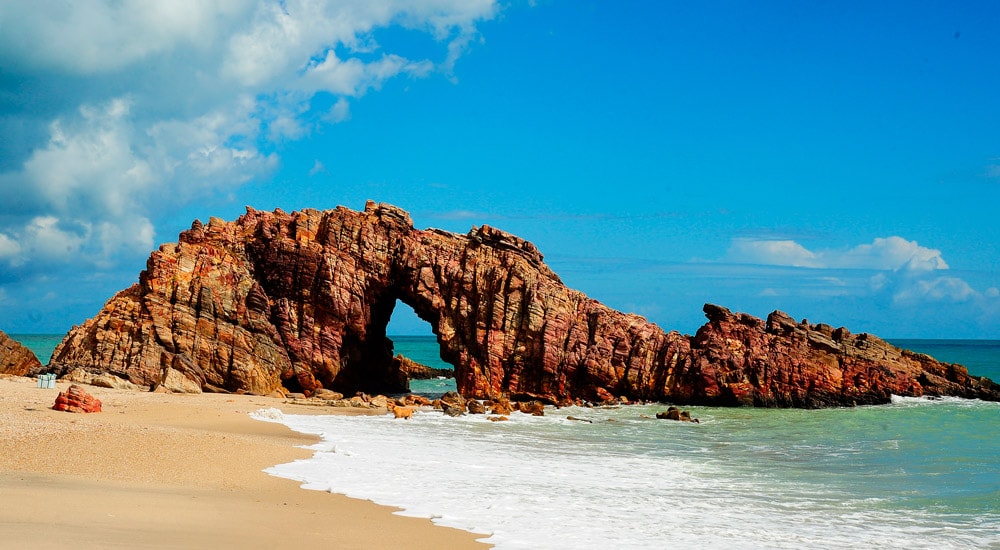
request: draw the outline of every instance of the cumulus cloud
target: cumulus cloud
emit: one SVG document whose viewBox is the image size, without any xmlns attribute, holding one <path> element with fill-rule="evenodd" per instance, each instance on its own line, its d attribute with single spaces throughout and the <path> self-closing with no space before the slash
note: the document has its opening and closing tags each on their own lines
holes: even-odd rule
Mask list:
<svg viewBox="0 0 1000 550">
<path fill-rule="evenodd" d="M 827 252 L 829 267 L 895 270 L 904 269 L 920 271 L 930 271 L 950 268 L 942 257 L 940 250 L 922 247 L 915 241 L 909 241 L 897 236 L 892 236 L 887 238 L 877 238 L 870 244 L 859 245 L 841 254 L 834 252 Z"/>
<path fill-rule="evenodd" d="M 732 244 L 728 254 L 729 260 L 741 263 L 772 265 L 779 265 L 795 267 L 821 267 L 818 256 L 795 241 L 789 240 L 764 240 L 736 239 Z"/>
<path fill-rule="evenodd" d="M 815 284 L 799 290 L 815 297 L 842 295 L 867 296 L 885 296 L 895 304 L 908 305 L 935 302 L 980 302 L 1000 295 L 994 287 L 979 292 L 960 277 L 943 274 L 950 269 L 941 251 L 898 236 L 873 239 L 873 243 L 838 249 L 809 249 L 794 240 L 734 239 L 725 258 L 727 262 L 789 268 L 801 268 L 823 274 L 830 273 L 835 275 L 809 277 Z M 768 287 L 762 290 L 760 296 L 782 296 L 788 289 Z"/>
<path fill-rule="evenodd" d="M 936 277 L 931 279 L 921 280 L 916 280 L 900 289 L 893 297 L 896 302 L 948 301 L 959 302 L 969 300 L 981 296 L 967 283 L 958 277 Z"/>
<path fill-rule="evenodd" d="M 131 251 L 148 252 L 155 242 L 155 216 L 204 197 L 231 190 L 252 179 L 267 176 L 278 165 L 277 143 L 305 138 L 320 124 L 336 123 L 350 118 L 349 99 L 356 100 L 394 78 L 424 78 L 436 72 L 449 75 L 456 60 L 477 37 L 476 24 L 494 17 L 499 9 L 495 0 L 335 1 L 309 0 L 177 0 L 146 2 L 64 2 L 60 0 L 0 3 L 0 62 L 6 77 L 0 84 L 0 129 L 8 139 L 0 151 L 0 261 L 14 267 L 35 261 L 54 261 L 70 252 L 98 265 L 112 261 L 115 254 Z M 377 30 L 396 25 L 429 35 L 441 45 L 436 59 L 413 58 L 405 51 L 384 51 L 376 39 Z M 312 101 L 318 93 L 332 98 L 333 103 Z"/>
<path fill-rule="evenodd" d="M 897 235 L 885 238 L 877 238 L 870 244 L 863 244 L 847 249 L 823 249 L 812 251 L 793 240 L 734 239 L 726 258 L 733 262 L 766 265 L 834 269 L 855 269 L 928 271 L 948 269 L 940 250 L 920 246 L 916 241 L 909 241 Z"/>
<path fill-rule="evenodd" d="M 154 2 L 66 2 L 58 0 L 36 0 L 32 2 L 4 2 L 0 10 L 0 59 L 47 70 L 87 75 L 107 74 L 156 55 L 168 54 L 180 47 L 187 46 L 202 50 L 210 49 L 213 38 L 224 32 L 227 27 L 247 18 L 253 11 L 253 3 L 225 0 L 177 0 Z"/>
</svg>

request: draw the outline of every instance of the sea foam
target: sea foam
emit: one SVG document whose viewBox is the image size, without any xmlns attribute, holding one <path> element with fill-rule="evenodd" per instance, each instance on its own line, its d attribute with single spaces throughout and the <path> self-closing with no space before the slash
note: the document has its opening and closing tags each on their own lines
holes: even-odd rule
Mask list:
<svg viewBox="0 0 1000 550">
<path fill-rule="evenodd" d="M 544 418 L 514 413 L 509 422 L 488 422 L 484 416 L 447 417 L 436 411 L 420 411 L 409 421 L 383 417 L 292 415 L 261 419 L 281 422 L 298 431 L 322 436 L 312 458 L 269 468 L 267 473 L 303 482 L 304 488 L 334 492 L 402 508 L 403 515 L 431 518 L 435 523 L 483 534 L 483 539 L 501 549 L 718 547 L 735 548 L 855 548 L 861 546 L 904 548 L 988 547 L 995 543 L 1000 516 L 955 513 L 900 504 L 895 495 L 865 486 L 880 482 L 877 460 L 899 443 L 893 438 L 833 444 L 810 440 L 812 411 L 701 411 L 701 425 L 649 419 L 652 407 L 625 407 L 613 410 L 570 409 L 550 410 Z M 877 461 L 870 470 L 849 471 L 858 458 Z M 834 412 L 820 418 L 822 424 L 850 419 Z M 568 420 L 565 416 L 588 418 L 593 424 Z M 774 422 L 760 412 L 778 414 L 781 422 Z M 887 484 L 886 491 L 907 490 Z"/>
</svg>

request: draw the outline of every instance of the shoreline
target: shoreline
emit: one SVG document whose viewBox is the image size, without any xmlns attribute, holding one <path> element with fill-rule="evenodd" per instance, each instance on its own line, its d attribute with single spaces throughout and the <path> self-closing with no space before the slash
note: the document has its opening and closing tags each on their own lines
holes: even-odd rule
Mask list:
<svg viewBox="0 0 1000 550">
<path fill-rule="evenodd" d="M 280 424 L 251 419 L 249 412 L 274 406 L 287 414 L 345 414 L 339 411 L 289 404 L 273 398 L 225 394 L 164 394 L 81 386 L 104 403 L 102 413 L 76 414 L 51 410 L 57 395 L 71 384 L 57 381 L 57 389 L 39 389 L 32 378 L 0 376 L 0 539 L 14 547 L 59 548 L 71 545 L 77 548 L 273 548 L 325 543 L 342 549 L 379 547 L 485 549 L 491 545 L 476 542 L 482 535 L 435 525 L 430 520 L 393 514 L 397 509 L 337 494 L 304 489 L 297 482 L 264 473 L 266 468 L 312 456 L 313 452 L 301 447 L 316 443 L 320 438 L 296 432 Z"/>
</svg>

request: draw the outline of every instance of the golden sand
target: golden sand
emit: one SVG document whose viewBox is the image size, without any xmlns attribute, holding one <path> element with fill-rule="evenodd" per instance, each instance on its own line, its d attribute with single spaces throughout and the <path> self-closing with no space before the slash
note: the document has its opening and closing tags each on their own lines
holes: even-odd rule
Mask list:
<svg viewBox="0 0 1000 550">
<path fill-rule="evenodd" d="M 299 447 L 317 442 L 316 438 L 294 432 L 281 425 L 253 420 L 248 414 L 261 408 L 276 407 L 289 414 L 318 413 L 315 408 L 284 403 L 280 400 L 261 397 L 212 394 L 185 395 L 138 392 L 84 386 L 104 404 L 102 413 L 76 414 L 50 410 L 58 392 L 69 387 L 60 381 L 55 389 L 37 389 L 33 378 L 0 377 L 0 548 L 308 548 L 315 544 L 324 548 L 481 549 L 489 546 L 475 541 L 478 535 L 433 525 L 429 520 L 392 515 L 393 509 L 339 495 L 302 489 L 293 481 L 269 476 L 262 469 L 310 456 L 312 452 Z"/>
</svg>

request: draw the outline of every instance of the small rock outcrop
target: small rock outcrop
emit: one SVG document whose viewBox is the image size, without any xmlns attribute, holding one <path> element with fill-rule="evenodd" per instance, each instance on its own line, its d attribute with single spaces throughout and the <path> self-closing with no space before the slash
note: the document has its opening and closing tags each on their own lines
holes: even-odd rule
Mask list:
<svg viewBox="0 0 1000 550">
<path fill-rule="evenodd" d="M 689 411 L 684 411 L 672 406 L 665 411 L 658 413 L 655 415 L 657 419 L 699 423 L 701 422 L 696 418 L 692 418 Z"/>
<path fill-rule="evenodd" d="M 514 410 L 513 404 L 507 398 L 500 398 L 492 401 L 490 407 L 490 414 L 501 416 L 509 416 Z"/>
<path fill-rule="evenodd" d="M 544 416 L 544 404 L 541 402 L 536 400 L 534 401 L 522 402 L 518 404 L 518 410 L 523 413 L 534 416 Z"/>
<path fill-rule="evenodd" d="M 777 311 L 765 320 L 706 304 L 707 323 L 692 336 L 664 330 L 640 316 L 616 311 L 568 287 L 544 264 L 542 255 L 531 243 L 490 226 L 474 227 L 466 234 L 415 229 L 408 214 L 397 207 L 369 202 L 362 213 L 341 207 L 331 211 L 265 212 L 250 209 L 235 221 L 196 222 L 173 243 L 163 245 L 150 256 L 137 284 L 115 295 L 95 317 L 72 329 L 56 350 L 48 367 L 61 375 L 77 370 L 109 373 L 138 385 L 168 391 L 227 391 L 268 395 L 278 391 L 309 396 L 324 388 L 351 395 L 359 392 L 392 394 L 406 391 L 408 377 L 384 331 L 398 300 L 410 306 L 436 335 L 442 359 L 453 366 L 458 390 L 465 398 L 534 400 L 555 404 L 579 400 L 598 403 L 668 401 L 680 404 L 788 407 L 818 407 L 889 402 L 891 396 L 950 395 L 1000 401 L 1000 386 L 986 379 L 970 377 L 964 368 L 896 348 L 873 336 L 797 321 Z"/>
<path fill-rule="evenodd" d="M 7 374 L 17 376 L 26 376 L 42 371 L 43 367 L 39 360 L 31 350 L 11 338 L 0 330 L 0 374 Z"/>
<path fill-rule="evenodd" d="M 398 364 L 400 369 L 409 380 L 425 380 L 437 378 L 454 378 L 454 369 L 442 369 L 430 367 L 412 360 L 398 353 L 394 359 Z"/>
<path fill-rule="evenodd" d="M 88 393 L 80 386 L 73 384 L 64 392 L 60 392 L 56 399 L 53 409 L 58 411 L 62 411 L 78 413 L 86 413 L 101 412 L 102 408 L 102 402 Z"/>
</svg>

